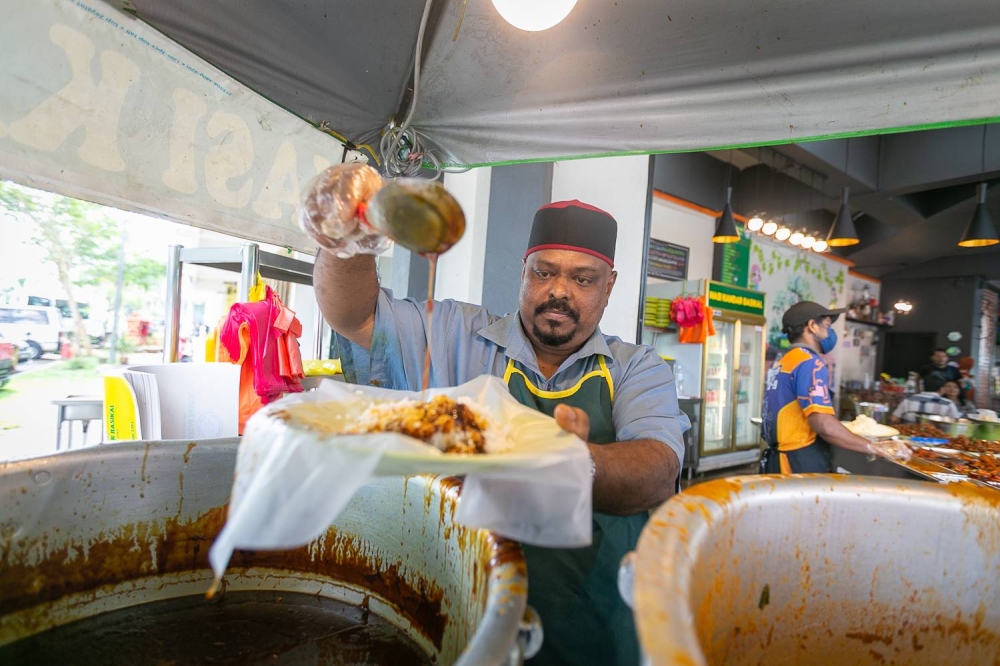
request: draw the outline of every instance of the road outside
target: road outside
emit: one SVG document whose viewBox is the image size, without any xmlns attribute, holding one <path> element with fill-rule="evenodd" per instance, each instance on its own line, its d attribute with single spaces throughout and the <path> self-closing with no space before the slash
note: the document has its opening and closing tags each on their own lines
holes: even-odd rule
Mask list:
<svg viewBox="0 0 1000 666">
<path fill-rule="evenodd" d="M 103 375 L 119 366 L 102 365 L 97 358 L 85 358 L 58 360 L 50 355 L 19 365 L 17 371 L 6 386 L 0 390 L 0 461 L 20 459 L 48 455 L 56 452 L 56 431 L 57 409 L 51 401 L 69 396 L 91 396 L 99 399 L 103 397 Z M 63 423 L 62 450 L 66 450 L 69 443 L 69 429 L 72 428 L 72 449 L 98 445 L 102 439 L 102 424 L 98 421 L 92 421 L 85 439 L 81 422 Z M 130 365 L 161 362 L 160 354 L 142 354 L 130 359 Z"/>
</svg>

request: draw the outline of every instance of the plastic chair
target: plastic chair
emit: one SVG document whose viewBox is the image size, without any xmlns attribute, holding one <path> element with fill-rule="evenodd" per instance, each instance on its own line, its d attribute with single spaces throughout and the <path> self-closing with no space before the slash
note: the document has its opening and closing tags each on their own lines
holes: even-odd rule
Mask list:
<svg viewBox="0 0 1000 666">
<path fill-rule="evenodd" d="M 57 407 L 57 428 L 56 451 L 61 450 L 62 424 L 69 421 L 67 450 L 72 448 L 73 421 L 80 421 L 82 426 L 84 444 L 86 444 L 88 428 L 90 421 L 97 420 L 103 422 L 103 398 L 88 396 L 71 395 L 51 402 Z M 100 431 L 101 435 L 100 443 L 103 443 L 103 426 Z"/>
</svg>

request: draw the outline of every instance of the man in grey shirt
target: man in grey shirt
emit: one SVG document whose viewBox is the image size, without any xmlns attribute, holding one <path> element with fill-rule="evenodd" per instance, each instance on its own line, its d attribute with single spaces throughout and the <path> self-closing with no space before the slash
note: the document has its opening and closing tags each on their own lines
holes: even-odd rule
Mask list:
<svg viewBox="0 0 1000 666">
<path fill-rule="evenodd" d="M 542 616 L 545 634 L 542 651 L 531 663 L 548 664 L 637 664 L 639 653 L 632 614 L 618 594 L 616 584 L 619 561 L 635 545 L 648 513 L 675 492 L 683 451 L 682 435 L 691 425 L 679 409 L 671 370 L 652 349 L 634 345 L 601 333 L 598 326 L 615 283 L 614 258 L 617 224 L 609 213 L 575 200 L 544 205 L 536 214 L 522 268 L 518 312 L 501 318 L 478 306 L 448 300 L 434 303 L 430 386 L 454 386 L 486 373 L 503 378 L 515 399 L 554 417 L 561 427 L 588 442 L 593 470 L 593 546 L 576 549 L 547 549 L 524 546 L 529 572 L 529 602 Z M 314 282 L 321 310 L 333 329 L 347 380 L 398 389 L 419 390 L 427 338 L 426 307 L 414 301 L 394 299 L 390 291 L 379 288 L 373 255 L 342 259 L 321 250 L 316 263 Z"/>
</svg>

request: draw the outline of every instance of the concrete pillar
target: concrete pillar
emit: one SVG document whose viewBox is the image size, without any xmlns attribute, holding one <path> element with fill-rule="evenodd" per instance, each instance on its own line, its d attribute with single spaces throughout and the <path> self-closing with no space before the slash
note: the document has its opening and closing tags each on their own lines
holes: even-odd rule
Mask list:
<svg viewBox="0 0 1000 666">
<path fill-rule="evenodd" d="M 489 166 L 455 174 L 445 174 L 444 185 L 460 204 L 466 217 L 466 232 L 460 242 L 439 258 L 435 283 L 435 299 L 440 300 L 449 298 L 475 304 L 482 304 L 484 281 L 484 259 L 487 243 L 492 170 Z"/>
</svg>

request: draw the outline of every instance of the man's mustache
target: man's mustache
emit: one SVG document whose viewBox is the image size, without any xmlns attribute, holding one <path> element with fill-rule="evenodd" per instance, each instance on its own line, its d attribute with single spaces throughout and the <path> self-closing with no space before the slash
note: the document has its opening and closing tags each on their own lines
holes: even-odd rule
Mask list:
<svg viewBox="0 0 1000 666">
<path fill-rule="evenodd" d="M 575 322 L 579 322 L 579 313 L 568 305 L 565 301 L 553 299 L 549 300 L 537 306 L 534 314 L 539 315 L 548 312 L 562 313 L 568 316 Z"/>
</svg>

